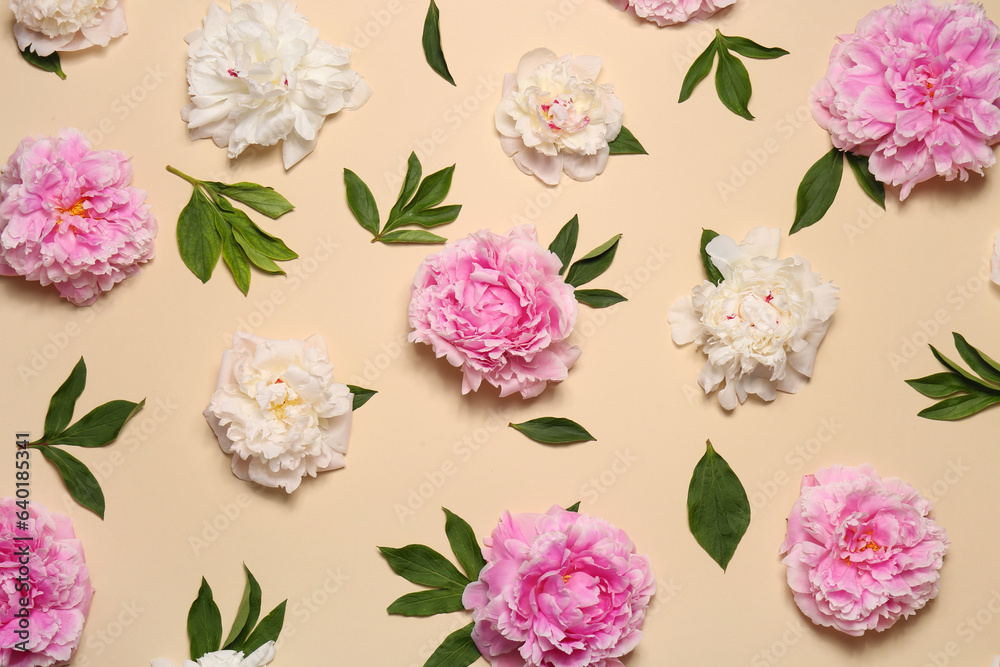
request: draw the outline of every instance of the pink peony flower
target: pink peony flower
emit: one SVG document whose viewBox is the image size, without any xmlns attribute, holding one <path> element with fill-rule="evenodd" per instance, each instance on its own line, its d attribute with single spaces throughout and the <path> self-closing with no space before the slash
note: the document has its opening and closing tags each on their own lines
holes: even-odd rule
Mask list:
<svg viewBox="0 0 1000 667">
<path fill-rule="evenodd" d="M 610 0 L 612 5 L 621 10 L 629 11 L 639 17 L 655 23 L 660 26 L 672 25 L 692 20 L 701 20 L 707 18 L 723 8 L 734 4 L 737 0 Z"/>
<path fill-rule="evenodd" d="M 500 395 L 506 396 L 518 391 L 526 398 L 540 394 L 550 382 L 562 381 L 581 354 L 579 348 L 565 342 L 576 322 L 578 307 L 573 288 L 559 275 L 561 263 L 557 256 L 538 244 L 534 226 L 523 225 L 502 236 L 485 230 L 449 243 L 438 253 L 427 257 L 417 271 L 411 290 L 409 341 L 431 344 L 437 357 L 446 357 L 449 363 L 464 370 L 462 394 L 477 390 L 484 379 L 501 390 Z"/>
<path fill-rule="evenodd" d="M 33 501 L 28 504 L 27 531 L 15 527 L 20 509 L 10 497 L 0 500 L 0 665 L 7 667 L 45 667 L 70 661 L 79 643 L 89 609 L 93 591 L 81 543 L 76 539 L 71 520 L 66 516 L 50 512 L 42 505 Z M 16 615 L 22 608 L 20 600 L 26 596 L 28 601 L 28 636 L 18 635 L 25 630 Z M 24 550 L 27 550 L 28 592 L 18 590 L 19 571 L 24 565 Z M 26 641 L 28 652 L 15 650 L 14 646 Z M 33 538 L 26 541 L 14 538 L 27 535 Z"/>
<path fill-rule="evenodd" d="M 126 278 L 139 272 L 139 266 L 153 257 L 157 222 L 145 200 L 146 192 L 128 185 L 132 176 L 131 163 L 124 154 L 116 151 L 91 151 L 89 142 L 78 129 L 63 129 L 57 137 L 24 138 L 0 173 L 0 275 L 20 275 L 45 285 L 54 284 L 62 296 L 78 306 L 93 304 L 101 294 Z"/>
<path fill-rule="evenodd" d="M 996 162 L 991 146 L 1000 140 L 1000 43 L 997 26 L 987 18 L 983 7 L 966 0 L 937 4 L 932 0 L 901 0 L 897 3 L 872 12 L 858 23 L 855 34 L 841 36 L 831 52 L 828 74 L 815 85 L 811 94 L 813 117 L 830 133 L 835 147 L 870 157 L 869 167 L 878 181 L 901 186 L 900 199 L 906 199 L 915 184 L 939 175 L 967 181 L 969 170 L 979 173 Z"/>
<path fill-rule="evenodd" d="M 850 635 L 860 636 L 867 630 L 883 631 L 921 608 L 938 594 L 942 560 L 949 546 L 945 530 L 927 516 L 932 505 L 912 487 L 897 478 L 882 479 L 869 464 L 856 467 L 834 466 L 803 477 L 800 496 L 789 515 L 785 540 L 781 547 L 787 569 L 787 579 L 799 609 L 817 625 L 828 626 Z"/>
<path fill-rule="evenodd" d="M 128 32 L 122 0 L 65 0 L 40 2 L 36 0 L 8 0 L 15 19 L 14 32 L 20 51 L 28 47 L 41 56 L 47 56 L 57 51 L 64 52 L 80 50 L 96 45 L 106 47 L 111 40 Z"/>
<path fill-rule="evenodd" d="M 634 545 L 624 532 L 604 520 L 554 507 L 544 514 L 503 514 L 482 552 L 487 562 L 478 580 L 465 587 L 463 606 L 473 611 L 475 625 L 471 636 L 482 654 L 496 667 L 622 667 L 619 658 L 632 650 L 639 642 L 646 609 L 657 587 L 647 556 L 636 554 Z"/>
</svg>

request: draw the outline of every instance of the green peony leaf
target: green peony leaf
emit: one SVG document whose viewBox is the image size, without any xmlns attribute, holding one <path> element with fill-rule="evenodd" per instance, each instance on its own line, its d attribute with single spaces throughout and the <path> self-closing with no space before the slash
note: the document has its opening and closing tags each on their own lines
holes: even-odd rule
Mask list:
<svg viewBox="0 0 1000 667">
<path fill-rule="evenodd" d="M 229 269 L 238 287 L 243 294 L 247 295 L 249 289 L 251 276 L 250 261 L 247 254 L 235 239 L 232 226 L 221 216 L 216 216 L 216 223 L 217 229 L 222 240 L 222 258 Z"/>
<path fill-rule="evenodd" d="M 344 168 L 344 179 L 349 207 L 360 225 L 374 235 L 378 235 L 380 222 L 377 206 L 370 189 L 352 170 Z"/>
<path fill-rule="evenodd" d="M 54 464 L 63 480 L 71 497 L 79 504 L 95 513 L 103 520 L 105 515 L 105 499 L 101 488 L 95 477 L 84 464 L 67 452 L 50 445 L 35 445 L 34 448 L 38 449 L 44 457 Z"/>
<path fill-rule="evenodd" d="M 426 60 L 433 70 L 454 86 L 456 84 L 449 70 L 442 50 L 440 29 L 439 25 L 440 15 L 439 10 L 434 1 L 431 0 L 425 20 L 422 39 L 423 48 Z"/>
<path fill-rule="evenodd" d="M 835 199 L 842 179 L 843 169 L 843 152 L 833 148 L 810 167 L 799 186 L 796 197 L 796 214 L 794 222 L 789 233 L 793 234 L 819 221 L 827 212 Z"/>
<path fill-rule="evenodd" d="M 389 215 L 389 222 L 395 221 L 401 212 L 404 206 L 408 203 L 415 193 L 420 181 L 422 173 L 422 168 L 419 160 L 414 152 L 411 152 L 408 159 L 407 170 L 404 181 L 397 199 Z"/>
<path fill-rule="evenodd" d="M 707 441 L 707 450 L 694 469 L 688 492 L 688 514 L 690 530 L 700 545 L 725 571 L 750 522 L 750 507 L 743 485 L 724 459 L 714 451 L 711 441 Z"/>
<path fill-rule="evenodd" d="M 246 584 L 232 628 L 223 645 L 225 650 L 237 650 L 247 638 L 258 620 L 261 607 L 262 592 L 259 584 L 245 564 L 243 565 L 246 577 Z"/>
<path fill-rule="evenodd" d="M 475 581 L 479 576 L 480 572 L 486 563 L 475 534 L 467 522 L 447 509 L 443 508 L 446 515 L 446 523 L 445 530 L 452 550 L 469 579 Z"/>
<path fill-rule="evenodd" d="M 512 423 L 508 425 L 531 439 L 546 444 L 566 444 L 593 441 L 597 440 L 586 429 L 579 424 L 566 418 L 550 417 L 541 417 L 517 424 Z"/>
<path fill-rule="evenodd" d="M 413 199 L 402 209 L 402 213 L 423 211 L 441 203 L 447 195 L 451 186 L 456 165 L 451 166 L 433 173 L 426 177 L 421 183 Z"/>
<path fill-rule="evenodd" d="M 609 268 L 615 256 L 621 235 L 618 234 L 571 265 L 566 276 L 566 282 L 574 287 L 579 287 L 597 278 Z"/>
<path fill-rule="evenodd" d="M 480 657 L 480 652 L 472 639 L 471 634 L 475 623 L 471 623 L 449 635 L 424 664 L 424 667 L 467 667 L 477 661 Z"/>
<path fill-rule="evenodd" d="M 968 364 L 972 371 L 978 374 L 983 380 L 994 383 L 1000 383 L 1000 366 L 994 361 L 985 355 L 978 349 L 970 345 L 966 339 L 959 333 L 953 331 L 953 337 L 956 348 L 963 360 Z"/>
<path fill-rule="evenodd" d="M 430 589 L 407 594 L 402 596 L 389 605 L 387 613 L 397 615 L 422 617 L 463 610 L 462 592 L 454 589 Z"/>
<path fill-rule="evenodd" d="M 61 67 L 61 61 L 58 52 L 54 52 L 47 56 L 41 56 L 36 53 L 29 46 L 20 52 L 24 60 L 38 68 L 48 72 L 54 73 L 61 79 L 65 80 L 67 77 Z"/>
<path fill-rule="evenodd" d="M 66 380 L 51 397 L 47 413 L 45 419 L 44 434 L 37 442 L 47 442 L 49 438 L 63 431 L 69 425 L 77 401 L 86 386 L 87 370 L 83 357 L 81 357 Z"/>
<path fill-rule="evenodd" d="M 580 507 L 581 503 L 582 502 L 578 501 L 577 502 L 573 504 L 566 508 L 567 511 L 574 512 L 579 512 Z"/>
<path fill-rule="evenodd" d="M 413 583 L 432 587 L 456 590 L 463 590 L 472 581 L 459 572 L 456 567 L 443 556 L 431 548 L 424 545 L 413 544 L 398 548 L 378 547 L 380 551 L 396 574 Z"/>
<path fill-rule="evenodd" d="M 959 375 L 949 372 L 943 372 L 924 377 L 905 381 L 908 385 L 923 395 L 933 398 L 943 398 L 959 392 L 980 392 L 983 388 Z M 996 395 L 1000 395 L 999 390 Z"/>
<path fill-rule="evenodd" d="M 703 229 L 701 240 L 700 251 L 704 268 L 709 281 L 716 285 L 720 284 L 725 279 L 721 272 L 715 265 L 707 251 L 707 245 L 720 234 L 712 230 Z"/>
<path fill-rule="evenodd" d="M 579 289 L 575 291 L 575 296 L 578 302 L 593 308 L 606 308 L 628 300 L 619 293 L 609 290 L 603 289 Z"/>
<path fill-rule="evenodd" d="M 649 155 L 644 148 L 629 129 L 624 126 L 622 126 L 618 135 L 613 141 L 609 142 L 610 155 L 623 155 L 636 154 Z"/>
<path fill-rule="evenodd" d="M 866 156 L 857 155 L 848 151 L 844 153 L 847 162 L 855 175 L 856 179 L 864 192 L 884 210 L 885 208 L 885 191 L 883 183 L 875 179 L 869 168 L 869 158 Z"/>
<path fill-rule="evenodd" d="M 406 243 L 429 244 L 445 243 L 448 240 L 443 237 L 421 230 L 396 230 L 383 235 L 378 240 L 384 243 Z"/>
<path fill-rule="evenodd" d="M 219 194 L 242 203 L 270 218 L 276 219 L 293 210 L 294 206 L 283 196 L 270 187 L 248 182 L 229 184 L 213 181 L 205 181 L 205 185 Z"/>
<path fill-rule="evenodd" d="M 353 395 L 353 402 L 352 411 L 355 411 L 364 405 L 378 392 L 374 390 L 362 388 L 354 385 L 346 385 Z"/>
<path fill-rule="evenodd" d="M 89 448 L 102 447 L 114 441 L 126 423 L 145 406 L 145 398 L 138 403 L 122 400 L 113 400 L 95 408 L 65 430 L 48 439 L 48 444 L 55 444 L 77 446 Z"/>
<path fill-rule="evenodd" d="M 965 418 L 995 404 L 1000 402 L 1000 396 L 974 394 L 968 394 L 946 399 L 920 411 L 917 415 L 927 419 L 943 421 L 953 421 Z"/>
<path fill-rule="evenodd" d="M 680 104 L 689 99 L 695 88 L 701 81 L 707 77 L 711 70 L 719 45 L 718 35 L 709 45 L 695 60 L 687 72 L 683 81 L 678 101 Z"/>
<path fill-rule="evenodd" d="M 216 208 L 198 187 L 194 187 L 190 201 L 182 211 L 178 219 L 177 232 L 178 245 L 182 260 L 203 284 L 209 280 L 221 254 L 222 240 L 217 230 L 216 219 L 220 214 Z"/>
<path fill-rule="evenodd" d="M 565 224 L 560 230 L 548 248 L 548 250 L 554 253 L 560 260 L 562 264 L 559 275 L 563 274 L 569 266 L 572 256 L 575 251 L 577 244 L 579 229 L 578 215 L 574 215 L 572 219 Z"/>
<path fill-rule="evenodd" d="M 765 47 L 753 41 L 743 37 L 735 36 L 727 36 L 719 34 L 723 45 L 728 49 L 746 57 L 757 59 L 775 59 L 789 54 L 789 51 L 776 47 Z"/>
<path fill-rule="evenodd" d="M 222 631 L 221 615 L 219 609 L 214 600 L 211 588 L 203 576 L 197 597 L 191 606 L 188 614 L 187 627 L 190 644 L 191 659 L 196 661 L 207 653 L 218 651 L 221 645 Z"/>
<path fill-rule="evenodd" d="M 269 641 L 277 641 L 283 626 L 285 611 L 287 600 L 285 600 L 272 610 L 257 626 L 239 649 L 246 655 L 250 655 L 255 650 Z"/>
<path fill-rule="evenodd" d="M 754 116 L 749 111 L 748 106 L 752 93 L 752 88 L 748 72 L 741 61 L 723 48 L 719 48 L 718 53 L 719 59 L 716 71 L 716 88 L 719 99 L 729 109 L 734 113 L 748 120 L 753 120 Z"/>
</svg>

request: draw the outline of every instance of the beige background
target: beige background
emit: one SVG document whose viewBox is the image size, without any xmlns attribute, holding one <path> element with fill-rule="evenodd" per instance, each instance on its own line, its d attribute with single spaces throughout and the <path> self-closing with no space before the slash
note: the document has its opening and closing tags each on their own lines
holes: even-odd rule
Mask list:
<svg viewBox="0 0 1000 667">
<path fill-rule="evenodd" d="M 465 613 L 422 619 L 387 616 L 385 606 L 416 587 L 393 575 L 374 547 L 423 542 L 446 552 L 441 505 L 465 517 L 483 537 L 504 509 L 528 513 L 583 499 L 583 509 L 620 525 L 651 558 L 661 588 L 629 667 L 668 665 L 986 665 L 1000 648 L 1000 582 L 996 502 L 998 408 L 959 423 L 935 423 L 914 416 L 930 402 L 902 382 L 940 370 L 926 346 L 928 340 L 953 357 L 952 330 L 996 356 L 1000 290 L 985 280 L 1000 200 L 1000 172 L 966 183 L 923 183 L 903 205 L 891 200 L 884 214 L 867 200 L 847 172 L 839 198 L 823 222 L 782 242 L 782 254 L 800 254 L 841 287 L 842 302 L 819 355 L 814 379 L 800 394 L 747 403 L 728 415 L 695 385 L 703 355 L 670 343 L 667 308 L 703 277 L 697 246 L 702 226 L 740 238 L 754 225 L 791 226 L 797 182 L 829 144 L 804 105 L 811 85 L 824 73 L 834 34 L 847 33 L 879 0 L 743 0 L 710 22 L 663 29 L 634 20 L 601 0 L 439 0 L 446 54 L 459 87 L 450 87 L 424 64 L 420 44 L 425 1 L 299 2 L 325 40 L 355 48 L 354 64 L 376 91 L 366 108 L 328 120 L 315 153 L 287 174 L 272 149 L 231 162 L 209 141 L 190 142 L 178 112 L 186 102 L 184 35 L 199 26 L 207 1 L 127 2 L 130 33 L 109 46 L 65 58 L 66 82 L 21 63 L 9 31 L 0 55 L 5 82 L 0 147 L 7 156 L 25 134 L 53 134 L 69 124 L 90 132 L 96 146 L 134 155 L 135 185 L 147 190 L 161 227 L 155 261 L 90 308 L 75 308 L 49 288 L 3 279 L 3 438 L 41 429 L 48 398 L 83 354 L 91 375 L 76 416 L 109 399 L 147 397 L 147 407 L 110 448 L 78 452 L 99 477 L 108 500 L 106 522 L 72 504 L 52 468 L 34 457 L 32 498 L 73 517 L 98 590 L 75 665 L 116 667 L 187 656 L 186 614 L 203 574 L 213 586 L 228 631 L 243 586 L 243 560 L 263 584 L 265 608 L 290 600 L 276 665 L 420 665 L 445 634 L 469 621 Z M 458 162 L 450 203 L 465 204 L 460 219 L 442 230 L 448 238 L 533 221 L 545 244 L 574 213 L 581 215 L 581 252 L 624 232 L 616 262 L 593 286 L 619 289 L 631 301 L 603 312 L 583 308 L 574 338 L 584 354 L 567 381 L 534 400 L 460 394 L 460 374 L 425 348 L 405 343 L 408 285 L 427 248 L 373 245 L 346 208 L 341 169 L 349 166 L 370 184 L 384 214 L 392 204 L 407 153 L 418 150 L 427 173 Z M 935 499 L 935 516 L 951 537 L 939 600 L 883 635 L 855 639 L 812 626 L 793 604 L 777 553 L 801 475 L 830 464 L 867 462 L 886 476 L 900 476 Z M 201 413 L 213 390 L 220 357 L 237 326 L 278 339 L 323 334 L 341 380 L 378 389 L 380 394 L 356 414 L 347 468 L 306 481 L 294 495 L 260 491 L 234 477 Z M 492 120 L 503 74 L 537 46 L 600 55 L 625 107 L 625 121 L 651 155 L 615 157 L 597 181 L 548 187 L 518 171 L 500 148 Z M 222 266 L 204 287 L 179 259 L 173 230 L 191 186 L 163 170 L 167 163 L 203 178 L 273 185 L 297 206 L 295 213 L 264 225 L 301 254 L 285 278 L 254 274 L 249 297 L 243 298 Z M 702 551 L 687 530 L 687 481 L 708 437 L 741 477 L 753 502 L 753 521 L 726 574 Z M 792 51 L 779 61 L 751 61 L 753 123 L 724 110 L 708 79 L 683 106 L 675 103 L 683 74 L 717 28 Z M 547 414 L 577 418 L 599 441 L 565 448 L 542 447 L 503 425 Z M 1000 1 L 987 0 L 994 20 L 1000 19 Z M 13 490 L 12 464 L 2 486 Z"/>
</svg>

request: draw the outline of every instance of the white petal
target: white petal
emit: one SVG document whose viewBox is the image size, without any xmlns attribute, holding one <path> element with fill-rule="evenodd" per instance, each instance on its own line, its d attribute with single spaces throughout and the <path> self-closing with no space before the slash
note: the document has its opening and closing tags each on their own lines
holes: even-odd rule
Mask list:
<svg viewBox="0 0 1000 667">
<path fill-rule="evenodd" d="M 753 257 L 764 256 L 762 257 L 774 258 L 778 256 L 781 233 L 779 229 L 760 226 L 750 230 L 744 240 L 740 245 L 744 250 L 748 256 Z"/>
<path fill-rule="evenodd" d="M 530 84 L 528 77 L 544 63 L 554 61 L 558 58 L 554 52 L 546 48 L 540 48 L 529 52 L 522 56 L 517 69 L 517 82 L 519 90 L 525 90 Z"/>
<path fill-rule="evenodd" d="M 703 328 L 700 318 L 700 314 L 693 308 L 691 295 L 679 298 L 668 311 L 668 321 L 670 325 L 672 341 L 680 345 L 693 342 L 701 335 Z"/>
<path fill-rule="evenodd" d="M 596 81 L 600 73 L 603 63 L 602 59 L 598 56 L 586 55 L 582 55 L 574 58 L 571 70 L 572 73 L 584 80 Z"/>
<path fill-rule="evenodd" d="M 313 151 L 317 145 L 318 139 L 306 140 L 294 132 L 284 140 L 282 147 L 282 153 L 284 168 L 288 170 L 297 163 Z"/>
</svg>

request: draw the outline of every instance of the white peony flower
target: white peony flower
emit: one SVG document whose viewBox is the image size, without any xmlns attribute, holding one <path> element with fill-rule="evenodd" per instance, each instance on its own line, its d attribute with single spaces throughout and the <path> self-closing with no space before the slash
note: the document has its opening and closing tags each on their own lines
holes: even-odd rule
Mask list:
<svg viewBox="0 0 1000 667">
<path fill-rule="evenodd" d="M 618 137 L 622 124 L 623 105 L 614 94 L 612 84 L 595 84 L 603 62 L 596 56 L 564 56 L 558 59 L 553 51 L 542 48 L 527 53 L 521 58 L 516 74 L 505 74 L 502 99 L 495 112 L 495 124 L 501 135 L 501 145 L 505 152 L 525 174 L 533 174 L 549 185 L 557 185 L 563 171 L 574 180 L 588 181 L 604 171 L 609 154 L 608 143 Z"/>
<path fill-rule="evenodd" d="M 364 78 L 350 67 L 350 50 L 334 46 L 318 38 L 318 30 L 309 27 L 307 18 L 295 11 L 295 4 L 281 0 L 258 0 L 247 2 L 232 0 L 230 15 L 216 4 L 210 5 L 203 28 L 185 37 L 189 45 L 187 71 L 191 101 L 181 112 L 193 139 L 211 137 L 219 147 L 228 146 L 229 158 L 236 158 L 251 144 L 268 146 L 283 140 L 282 153 L 284 166 L 287 170 L 315 149 L 318 133 L 328 115 L 344 110 L 356 110 L 368 101 L 372 92 Z"/>
<path fill-rule="evenodd" d="M 994 283 L 1000 285 L 1000 233 L 997 233 L 994 244 L 994 252 L 991 261 L 991 278 Z"/>
<path fill-rule="evenodd" d="M 185 660 L 182 667 L 263 667 L 272 661 L 275 656 L 275 641 L 268 641 L 257 649 L 249 656 L 244 657 L 242 652 L 227 650 L 221 650 L 205 654 L 196 661 Z M 175 663 L 167 659 L 159 658 L 150 661 L 150 667 L 177 667 Z"/>
<path fill-rule="evenodd" d="M 30 46 L 35 53 L 41 56 L 48 56 L 57 51 L 76 51 L 96 45 L 107 46 L 111 39 L 121 36 L 127 32 L 124 8 L 119 0 L 10 0 L 9 5 L 15 19 L 14 32 L 19 49 L 23 50 Z"/>
<path fill-rule="evenodd" d="M 668 315 L 673 341 L 678 344 L 694 343 L 705 351 L 708 359 L 699 377 L 699 383 L 707 394 L 722 385 L 718 399 L 724 409 L 732 410 L 752 393 L 767 401 L 773 400 L 777 390 L 795 394 L 812 374 L 817 349 L 827 330 L 839 300 L 837 287 L 830 282 L 823 283 L 819 274 L 812 272 L 809 263 L 799 256 L 777 260 L 780 230 L 759 227 L 750 231 L 741 244 L 722 234 L 710 241 L 705 250 L 725 279 L 717 286 L 706 280 L 672 306 Z"/>
<path fill-rule="evenodd" d="M 316 334 L 305 340 L 275 340 L 238 332 L 234 335 L 232 348 L 224 353 L 217 388 L 204 414 L 215 433 L 224 452 L 232 455 L 232 469 L 237 477 L 291 493 L 298 487 L 303 477 L 344 467 L 352 416 L 353 398 L 347 386 L 333 381 L 333 370 L 324 340 Z"/>
</svg>

